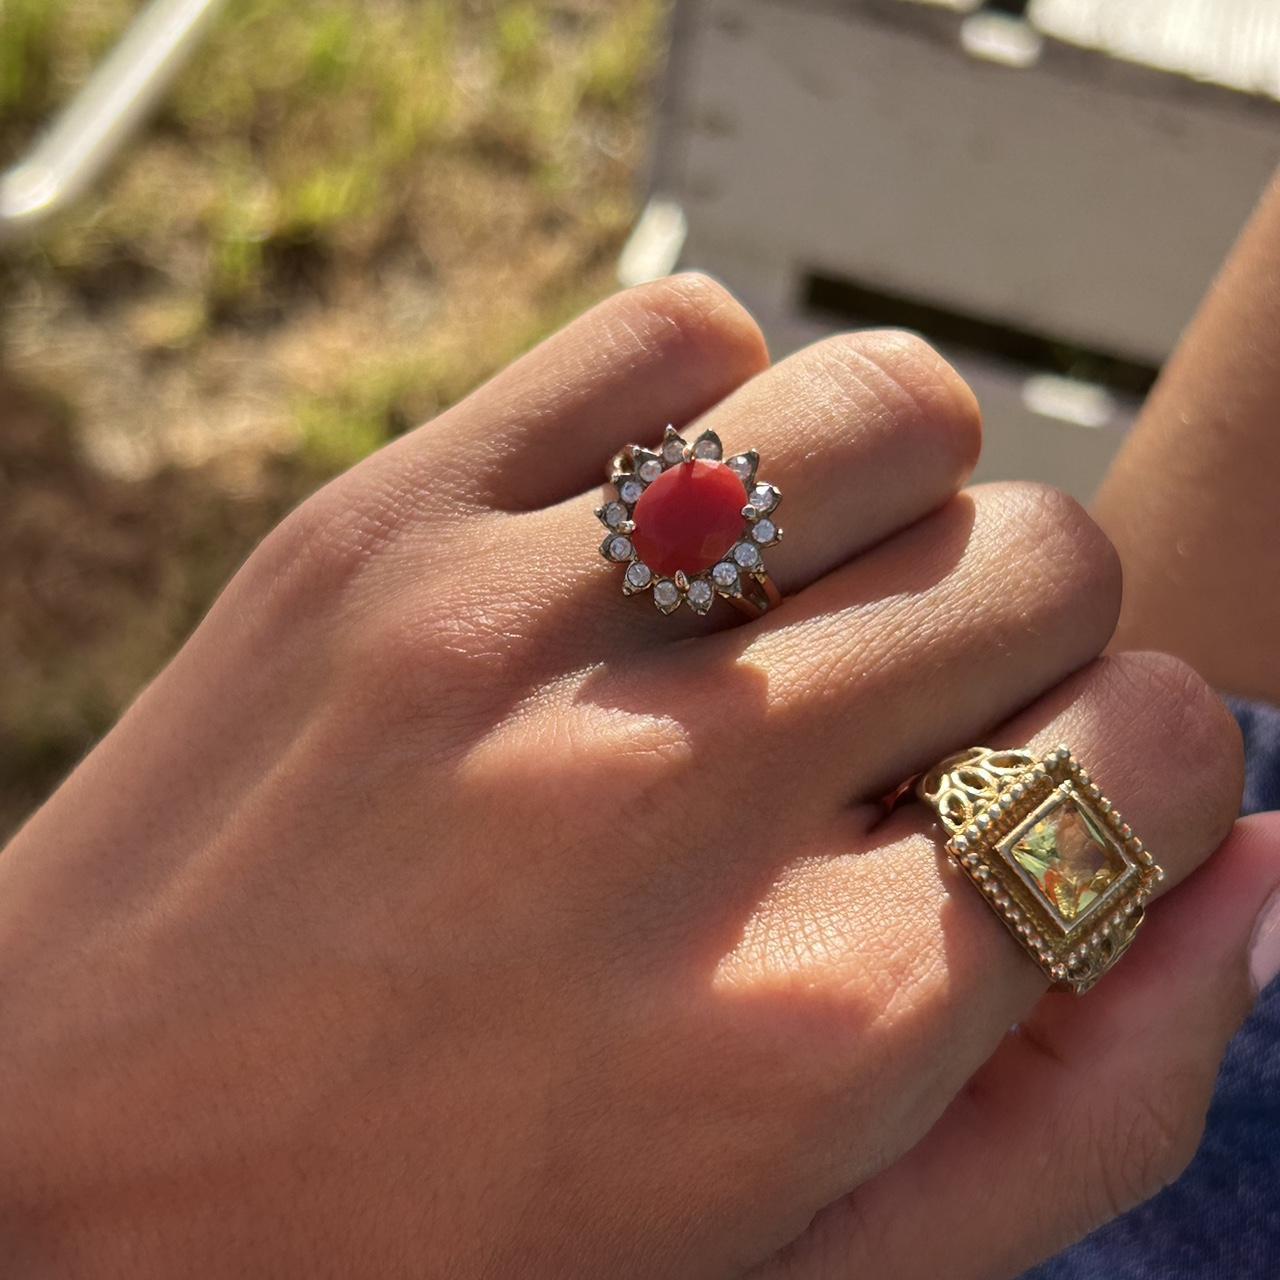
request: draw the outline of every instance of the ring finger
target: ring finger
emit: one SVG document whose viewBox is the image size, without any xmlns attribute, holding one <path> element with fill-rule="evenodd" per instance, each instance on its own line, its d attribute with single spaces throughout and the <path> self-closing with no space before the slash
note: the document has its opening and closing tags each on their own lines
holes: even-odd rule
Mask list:
<svg viewBox="0 0 1280 1280">
<path fill-rule="evenodd" d="M 807 1086 L 793 1081 L 800 1114 L 783 1116 L 789 1132 L 807 1131 L 788 1161 L 796 1181 L 813 1199 L 796 1210 L 803 1217 L 885 1168 L 929 1130 L 950 1100 L 1044 993 L 1046 981 L 977 892 L 940 855 L 941 835 L 925 807 L 912 804 L 865 838 L 849 820 L 835 820 L 826 843 L 830 853 L 786 870 L 759 905 L 738 946 L 721 966 L 721 983 L 736 993 L 802 992 L 798 1002 L 828 1010 L 812 1043 L 789 1045 L 791 1063 L 806 1063 Z M 1046 750 L 1065 740 L 1152 848 L 1173 886 L 1187 877 L 1223 839 L 1238 808 L 1241 773 L 1239 736 L 1226 710 L 1188 667 L 1163 655 L 1129 654 L 1097 662 L 991 735 L 994 743 Z"/>
</svg>

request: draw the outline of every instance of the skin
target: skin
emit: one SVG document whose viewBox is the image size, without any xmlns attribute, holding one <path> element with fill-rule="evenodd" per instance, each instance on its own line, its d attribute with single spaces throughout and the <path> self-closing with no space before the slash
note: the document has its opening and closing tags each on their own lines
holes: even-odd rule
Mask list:
<svg viewBox="0 0 1280 1280">
<path fill-rule="evenodd" d="M 1276 661 L 1276 637 L 1280 629 L 1280 538 L 1277 534 L 1276 476 L 1280 474 L 1280 438 L 1274 409 L 1280 400 L 1280 352 L 1273 338 L 1280 326 L 1280 182 L 1278 178 L 1266 193 L 1151 396 L 1099 494 L 1096 514 L 1122 554 L 1126 572 L 1126 598 L 1117 639 L 1124 646 L 1157 645 L 1189 660 L 1219 689 L 1280 704 L 1280 665 Z"/>
<path fill-rule="evenodd" d="M 1280 878 L 1272 829 L 1233 825 L 1242 767 L 1235 725 L 1198 676 L 1176 659 L 1135 653 L 1101 659 L 1120 609 L 1119 562 L 1092 519 L 1060 493 L 1019 484 L 959 491 L 979 451 L 979 412 L 958 376 L 917 339 L 884 332 L 832 338 L 770 369 L 759 330 L 720 287 L 680 276 L 608 300 L 437 421 L 370 459 L 308 501 L 256 552 L 173 663 L 0 858 L 0 1261 L 11 1276 L 556 1276 L 1007 1276 L 1157 1189 L 1190 1158 L 1223 1045 L 1252 1000 L 1244 955 L 1256 912 Z M 974 741 L 1071 745 L 1167 867 L 1170 889 L 1124 963 L 1087 999 L 1054 995 L 971 888 L 949 870 L 927 811 L 908 805 L 884 820 L 877 798 L 901 778 Z M 704 620 L 622 599 L 617 574 L 595 554 L 599 467 L 625 442 L 655 440 L 666 421 L 715 427 L 729 448 L 758 447 L 790 535 L 770 560 L 787 601 L 749 625 L 723 607 Z"/>
</svg>

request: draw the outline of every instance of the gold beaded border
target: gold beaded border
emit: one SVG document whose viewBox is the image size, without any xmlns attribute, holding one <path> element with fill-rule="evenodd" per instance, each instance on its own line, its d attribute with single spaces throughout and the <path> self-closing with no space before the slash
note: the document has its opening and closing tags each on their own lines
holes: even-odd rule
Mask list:
<svg viewBox="0 0 1280 1280">
<path fill-rule="evenodd" d="M 947 842 L 950 858 L 970 879 L 1008 929 L 1057 988 L 1082 993 L 1090 988 L 1129 946 L 1141 922 L 1145 905 L 1165 875 L 1152 855 L 1066 746 L 1060 744 L 1021 774 L 1007 779 L 996 796 Z M 1057 792 L 1072 793 L 1099 821 L 1128 866 L 1116 885 L 1099 899 L 1066 931 L 998 846 Z"/>
</svg>

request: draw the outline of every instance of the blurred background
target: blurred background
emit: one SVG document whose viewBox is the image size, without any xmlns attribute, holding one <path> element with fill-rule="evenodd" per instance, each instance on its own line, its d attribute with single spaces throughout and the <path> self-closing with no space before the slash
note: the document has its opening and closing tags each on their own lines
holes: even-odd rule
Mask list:
<svg viewBox="0 0 1280 1280">
<path fill-rule="evenodd" d="M 926 332 L 976 385 L 989 423 L 984 475 L 1046 478 L 1087 498 L 1280 152 L 1280 4 L 1262 0 L 502 0 L 0 0 L 0 837 L 10 832 L 108 726 L 186 636 L 254 543 L 308 492 L 382 443 L 432 416 L 568 318 L 615 288 L 689 265 L 718 274 L 758 312 L 777 355 L 836 327 L 895 323 Z"/>
<path fill-rule="evenodd" d="M 308 492 L 396 434 L 430 417 L 579 310 L 616 288 L 615 261 L 634 220 L 664 11 L 655 0 L 476 0 L 232 0 L 216 16 L 155 112 L 83 200 L 0 248 L 0 837 L 11 831 L 105 729 L 184 638 L 255 542 Z M 0 0 L 0 165 L 18 161 L 140 11 L 130 0 Z"/>
</svg>

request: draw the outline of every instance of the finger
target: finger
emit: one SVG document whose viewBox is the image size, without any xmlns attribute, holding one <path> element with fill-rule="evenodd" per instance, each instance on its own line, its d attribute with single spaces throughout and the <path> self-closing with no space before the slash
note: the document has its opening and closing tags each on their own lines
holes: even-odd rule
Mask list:
<svg viewBox="0 0 1280 1280">
<path fill-rule="evenodd" d="M 716 710 L 738 732 L 750 732 L 754 752 L 798 803 L 842 807 L 852 799 L 876 799 L 903 778 L 930 766 L 958 744 L 975 740 L 1102 651 L 1111 633 L 1119 607 L 1120 569 L 1108 542 L 1076 502 L 1054 490 L 1021 484 L 981 486 L 798 595 L 754 633 L 733 633 L 708 642 L 699 681 L 714 689 L 717 666 L 744 665 L 768 673 L 770 694 L 768 719 L 750 726 L 732 719 L 732 708 Z"/>
<path fill-rule="evenodd" d="M 451 575 L 456 588 L 495 599 L 534 630 L 548 601 L 542 574 L 512 571 L 513 563 L 532 542 L 524 527 L 528 512 L 599 482 L 610 456 L 625 443 L 667 421 L 681 423 L 698 414 L 769 364 L 763 339 L 752 317 L 719 285 L 702 275 L 687 274 L 637 287 L 610 298 L 518 360 L 446 413 L 380 450 L 311 497 L 275 531 L 254 559 L 261 579 L 294 583 L 300 596 L 309 595 L 317 579 L 329 584 L 377 578 L 382 589 L 366 591 L 360 607 L 419 580 L 441 564 L 469 565 L 465 585 Z M 605 566 L 588 549 L 578 546 L 582 563 L 598 574 Z"/>
<path fill-rule="evenodd" d="M 784 594 L 796 592 L 852 557 L 937 508 L 958 491 L 975 466 L 981 445 L 981 414 L 972 390 L 936 351 L 916 335 L 900 331 L 872 331 L 837 336 L 815 344 L 753 380 L 706 414 L 693 429 L 717 431 L 728 456 L 754 448 L 761 456 L 761 477 L 778 486 L 786 497 L 785 519 L 798 533 L 769 553 L 770 570 Z"/>
<path fill-rule="evenodd" d="M 887 1279 L 946 1274 L 952 1280 L 1016 1274 L 1143 1200 L 1177 1177 L 1196 1149 L 1221 1055 L 1254 997 L 1246 954 L 1260 913 L 1280 884 L 1280 818 L 1269 815 L 1241 822 L 1214 859 L 1160 906 L 1129 957 L 1087 1000 L 1048 996 L 1019 1030 L 1008 1036 L 923 1142 L 889 1170 L 822 1212 L 806 1233 L 767 1274 L 833 1279 L 873 1274 Z"/>
<path fill-rule="evenodd" d="M 812 1208 L 879 1171 L 929 1130 L 942 1109 L 1046 988 L 1044 979 L 972 885 L 947 863 L 929 811 L 918 805 L 904 810 L 876 832 L 873 852 L 816 859 L 782 873 L 760 903 L 733 954 L 721 964 L 722 979 L 737 991 L 801 990 L 835 1011 L 818 1043 L 803 1047 L 809 1087 L 794 1086 L 799 1102 L 811 1104 L 810 1147 L 796 1153 L 797 1176 L 810 1178 L 820 1169 L 831 1179 Z M 1242 772 L 1238 730 L 1223 706 L 1186 666 L 1161 655 L 1119 655 L 1089 668 L 994 735 L 997 744 L 1029 744 L 1038 751 L 1065 740 L 1176 882 L 1188 875 L 1221 840 L 1238 808 Z"/>
<path fill-rule="evenodd" d="M 397 463 L 420 469 L 474 501 L 510 511 L 529 510 L 561 500 L 599 482 L 613 453 L 631 440 L 661 432 L 664 423 L 687 423 L 769 364 L 764 339 L 748 312 L 721 286 L 704 275 L 686 274 L 636 287 L 609 298 L 510 366 L 452 410 L 396 446 Z"/>
<path fill-rule="evenodd" d="M 793 592 L 939 506 L 955 493 L 973 468 L 980 446 L 980 415 L 972 393 L 949 365 L 919 339 L 905 333 L 849 334 L 823 341 L 757 376 L 687 429 L 687 438 L 709 428 L 721 435 L 727 456 L 752 448 L 760 452 L 759 479 L 782 490 L 777 522 L 787 528 L 787 539 L 763 552 L 767 566 L 783 594 Z M 603 533 L 594 519 L 598 488 L 539 516 L 536 536 L 545 573 L 560 585 L 562 626 L 579 638 L 579 648 L 599 652 L 649 646 L 655 637 L 673 639 L 730 625 L 737 615 L 720 605 L 702 620 L 685 608 L 669 618 L 637 608 L 648 596 L 621 606 L 619 572 L 584 554 L 584 530 Z M 656 442 L 662 427 L 656 419 L 640 442 Z"/>
</svg>

